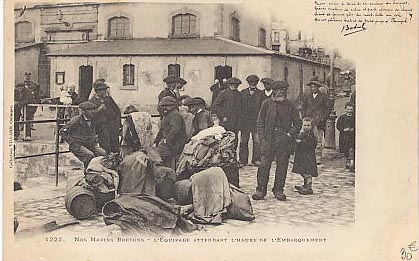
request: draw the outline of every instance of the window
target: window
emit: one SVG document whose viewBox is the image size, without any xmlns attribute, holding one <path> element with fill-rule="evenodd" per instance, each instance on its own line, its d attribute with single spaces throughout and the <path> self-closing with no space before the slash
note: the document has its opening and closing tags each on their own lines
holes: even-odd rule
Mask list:
<svg viewBox="0 0 419 261">
<path fill-rule="evenodd" d="M 168 67 L 168 76 L 173 76 L 180 77 L 180 65 L 178 64 L 169 64 Z"/>
<path fill-rule="evenodd" d="M 231 19 L 231 26 L 230 37 L 231 39 L 236 41 L 240 41 L 240 23 L 238 19 L 234 17 L 232 18 Z"/>
<path fill-rule="evenodd" d="M 131 37 L 130 28 L 130 19 L 126 17 L 120 16 L 122 17 L 114 17 L 110 19 L 109 20 L 109 30 L 108 35 L 110 38 L 119 39 L 124 39 L 129 38 Z"/>
<path fill-rule="evenodd" d="M 266 48 L 266 33 L 265 29 L 261 28 L 259 30 L 259 41 L 258 46 L 264 48 Z"/>
<path fill-rule="evenodd" d="M 277 44 L 280 42 L 280 33 L 278 32 L 274 32 L 273 42 Z"/>
<path fill-rule="evenodd" d="M 32 33 L 32 23 L 26 21 L 24 22 L 20 22 L 15 24 L 15 41 L 18 42 L 30 42 L 34 41 L 34 39 Z"/>
<path fill-rule="evenodd" d="M 191 37 L 197 36 L 197 20 L 196 16 L 192 14 L 187 13 L 185 14 L 179 14 L 175 16 L 172 17 L 172 36 L 177 37 Z"/>
<path fill-rule="evenodd" d="M 134 80 L 135 66 L 132 64 L 124 64 L 123 67 L 123 84 L 124 86 L 129 85 L 134 85 Z"/>
</svg>

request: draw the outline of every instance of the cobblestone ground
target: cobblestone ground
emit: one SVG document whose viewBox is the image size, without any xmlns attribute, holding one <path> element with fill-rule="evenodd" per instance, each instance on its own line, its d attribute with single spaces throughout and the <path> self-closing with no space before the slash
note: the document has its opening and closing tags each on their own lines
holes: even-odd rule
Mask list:
<svg viewBox="0 0 419 261">
<path fill-rule="evenodd" d="M 289 169 L 285 190 L 287 201 L 283 202 L 275 199 L 272 193 L 268 193 L 264 201 L 251 201 L 256 219 L 252 222 L 232 220 L 226 220 L 221 226 L 207 226 L 201 231 L 193 232 L 208 236 L 212 233 L 226 232 L 230 233 L 247 228 L 257 229 L 263 227 L 278 225 L 296 227 L 309 225 L 344 226 L 352 226 L 354 222 L 355 200 L 355 175 L 343 169 L 343 160 L 338 158 L 324 163 L 325 165 L 319 166 L 319 177 L 314 179 L 313 185 L 314 195 L 300 196 L 294 189 L 294 185 L 302 182 L 301 176 L 291 173 Z M 34 185 L 21 191 L 14 192 L 15 196 L 14 207 L 14 214 L 20 223 L 19 231 L 55 220 L 59 223 L 75 220 L 65 209 L 64 200 L 66 181 L 65 179 L 60 180 L 60 185 L 56 187 L 53 179 L 39 181 L 39 185 Z M 59 230 L 74 234 L 81 232 L 107 232 L 119 234 L 119 228 L 115 225 L 107 227 L 99 214 L 88 220 L 80 221 L 80 224 L 67 227 Z M 240 183 L 242 190 L 251 195 L 255 188 L 257 167 L 247 166 L 240 170 Z M 268 191 L 273 187 L 274 169 L 273 165 Z"/>
</svg>

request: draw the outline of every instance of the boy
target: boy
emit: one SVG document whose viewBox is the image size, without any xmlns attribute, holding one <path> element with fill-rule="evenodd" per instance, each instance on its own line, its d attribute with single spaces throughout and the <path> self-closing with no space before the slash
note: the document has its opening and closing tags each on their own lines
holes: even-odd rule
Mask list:
<svg viewBox="0 0 419 261">
<path fill-rule="evenodd" d="M 355 124 L 354 105 L 351 103 L 347 103 L 345 106 L 345 114 L 339 117 L 336 128 L 340 131 L 339 138 L 339 149 L 341 153 L 343 153 L 346 159 L 346 166 L 349 170 L 354 171 L 355 165 L 354 161 L 355 157 Z"/>
<path fill-rule="evenodd" d="M 187 100 L 186 104 L 189 108 L 189 109 L 194 116 L 193 122 L 192 123 L 193 129 L 192 136 L 194 136 L 203 130 L 213 126 L 214 125 L 210 112 L 206 109 L 205 102 L 202 98 L 198 97 L 195 97 L 188 100 Z"/>
</svg>

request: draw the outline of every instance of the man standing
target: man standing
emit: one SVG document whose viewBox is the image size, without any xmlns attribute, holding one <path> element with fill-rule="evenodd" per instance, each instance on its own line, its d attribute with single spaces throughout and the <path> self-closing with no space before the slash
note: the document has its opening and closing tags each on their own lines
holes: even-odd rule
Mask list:
<svg viewBox="0 0 419 261">
<path fill-rule="evenodd" d="M 227 88 L 226 87 L 226 86 L 220 83 L 220 82 L 217 78 L 214 83 L 210 88 L 210 89 L 212 93 L 212 95 L 211 106 L 215 101 L 220 92 Z"/>
<path fill-rule="evenodd" d="M 311 79 L 307 85 L 310 87 L 310 91 L 304 94 L 302 100 L 301 113 L 302 117 L 309 117 L 313 119 L 314 128 L 314 132 L 317 139 L 316 152 L 316 161 L 319 165 L 322 157 L 322 146 L 325 127 L 326 121 L 328 117 L 328 97 L 324 94 L 319 91 L 319 87 L 323 86 L 318 80 L 317 75 Z"/>
<path fill-rule="evenodd" d="M 26 87 L 25 87 L 24 83 L 19 83 L 15 85 L 14 94 L 14 121 L 19 121 L 21 120 L 22 112 L 23 109 L 27 104 L 34 103 L 34 99 L 33 98 L 30 90 Z M 14 123 L 14 140 L 18 140 L 20 133 L 20 128 L 19 124 Z M 26 138 L 25 140 L 30 141 L 31 139 L 31 128 L 29 123 L 27 123 L 26 126 L 26 130 L 25 134 Z M 30 115 L 26 115 L 26 119 L 24 120 L 29 120 Z"/>
<path fill-rule="evenodd" d="M 240 79 L 233 77 L 226 81 L 228 88 L 222 91 L 219 94 L 214 103 L 212 109 L 219 119 L 220 123 L 219 124 L 227 130 L 235 133 L 235 149 L 237 149 L 238 141 L 238 133 L 241 119 L 242 115 L 242 94 L 238 90 L 238 86 L 242 83 Z"/>
<path fill-rule="evenodd" d="M 270 78 L 262 78 L 261 81 L 263 83 L 264 87 L 264 98 L 267 99 L 271 97 L 272 93 L 272 87 L 271 89 L 270 84 L 274 81 Z"/>
<path fill-rule="evenodd" d="M 97 126 L 94 123 L 93 118 L 96 114 L 99 107 L 91 102 L 87 101 L 80 104 L 79 107 L 83 114 L 76 116 L 67 124 L 61 129 L 60 133 L 64 139 L 69 145 L 70 150 L 78 159 L 82 161 L 86 169 L 91 160 L 95 157 L 100 156 L 106 156 L 106 151 L 97 144 L 97 136 L 95 131 Z"/>
<path fill-rule="evenodd" d="M 161 126 L 159 131 L 154 142 L 158 149 L 156 149 L 163 161 L 163 164 L 168 167 L 175 168 L 174 160 L 179 156 L 183 149 L 183 148 L 187 141 L 185 123 L 182 116 L 178 110 L 178 103 L 176 99 L 172 97 L 164 97 L 159 103 L 158 105 L 161 109 L 162 115 L 163 117 L 161 122 Z"/>
<path fill-rule="evenodd" d="M 205 104 L 205 100 L 199 97 L 193 97 L 195 98 L 190 98 L 185 102 L 187 106 L 188 106 L 190 111 L 194 116 L 192 123 L 193 129 L 192 136 L 194 136 L 203 130 L 213 126 L 214 125 L 213 120 L 211 116 L 211 114 L 206 108 Z"/>
<path fill-rule="evenodd" d="M 172 76 L 168 76 L 163 79 L 163 80 L 166 84 L 166 88 L 159 93 L 158 100 L 159 102 L 165 97 L 169 96 L 175 98 L 178 102 L 179 97 L 177 96 L 176 91 L 175 91 L 178 84 L 179 78 L 180 77 Z"/>
<path fill-rule="evenodd" d="M 301 128 L 302 122 L 293 103 L 287 99 L 288 84 L 282 81 L 275 81 L 271 83 L 273 92 L 272 97 L 264 101 L 261 107 L 257 122 L 257 129 L 259 137 L 261 141 L 261 150 L 262 160 L 257 172 L 257 184 L 256 193 L 251 196 L 255 200 L 262 200 L 266 196 L 270 170 L 272 161 L 276 160 L 276 166 L 274 186 L 272 190 L 275 197 L 279 200 L 283 201 L 287 198 L 283 191 L 285 183 L 290 155 L 292 152 L 293 143 Z"/>
<path fill-rule="evenodd" d="M 39 104 L 40 102 L 40 88 L 39 84 L 35 83 L 36 82 L 31 81 L 31 73 L 29 72 L 25 72 L 24 75 L 25 75 L 24 82 L 25 87 L 29 89 L 32 95 L 33 99 L 33 103 Z M 37 109 L 37 107 L 29 107 L 27 108 L 28 120 L 33 120 L 34 118 L 34 114 L 36 113 Z M 31 123 L 31 127 L 32 129 L 32 125 Z"/>
<path fill-rule="evenodd" d="M 100 146 L 105 149 L 108 154 L 112 152 L 119 153 L 119 134 L 121 126 L 121 112 L 118 106 L 111 96 L 108 95 L 108 89 L 110 88 L 105 82 L 96 80 L 93 86 L 96 95 L 89 99 L 89 103 L 90 102 L 98 106 L 98 112 L 94 119 L 95 124 L 97 128 L 96 130 L 98 134 Z"/>
<path fill-rule="evenodd" d="M 261 90 L 257 89 L 257 85 L 259 81 L 259 77 L 255 75 L 249 75 L 246 80 L 248 83 L 249 87 L 241 91 L 242 95 L 242 112 L 243 114 L 240 128 L 241 134 L 241 138 L 239 156 L 240 166 L 247 166 L 248 162 L 249 155 L 248 144 L 251 134 L 253 143 L 252 164 L 258 166 L 260 163 L 260 146 L 258 137 L 256 127 L 257 120 L 260 109 L 262 103 L 265 99 L 264 94 Z"/>
</svg>

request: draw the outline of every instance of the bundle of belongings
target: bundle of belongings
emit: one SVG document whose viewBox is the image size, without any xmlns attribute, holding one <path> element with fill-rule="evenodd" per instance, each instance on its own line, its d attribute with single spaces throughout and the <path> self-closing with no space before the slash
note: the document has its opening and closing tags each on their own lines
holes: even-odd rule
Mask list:
<svg viewBox="0 0 419 261">
<path fill-rule="evenodd" d="M 239 187 L 239 179 L 238 164 L 236 159 L 236 155 L 234 143 L 235 135 L 233 132 L 227 131 L 221 126 L 216 126 L 205 129 L 193 137 L 192 137 L 190 142 L 186 144 L 180 157 L 176 171 L 179 180 L 186 179 L 195 173 L 209 168 L 214 166 L 218 166 L 222 168 L 226 174 L 228 181 L 238 187 Z"/>
</svg>

